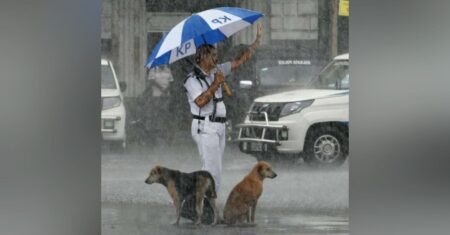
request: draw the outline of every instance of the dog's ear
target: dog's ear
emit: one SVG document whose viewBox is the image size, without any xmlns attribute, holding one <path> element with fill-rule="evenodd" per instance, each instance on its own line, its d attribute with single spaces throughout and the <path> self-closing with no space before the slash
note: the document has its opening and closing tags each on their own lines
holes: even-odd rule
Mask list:
<svg viewBox="0 0 450 235">
<path fill-rule="evenodd" d="M 257 169 L 258 174 L 261 175 L 262 175 L 262 172 L 264 168 L 262 164 L 258 164 Z"/>
<path fill-rule="evenodd" d="M 155 172 L 158 174 L 161 174 L 161 167 L 160 166 L 156 166 L 155 168 Z"/>
</svg>

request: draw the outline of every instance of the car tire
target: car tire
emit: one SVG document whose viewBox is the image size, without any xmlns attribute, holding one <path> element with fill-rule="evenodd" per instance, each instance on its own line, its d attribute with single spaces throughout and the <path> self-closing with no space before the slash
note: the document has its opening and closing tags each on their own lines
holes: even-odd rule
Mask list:
<svg viewBox="0 0 450 235">
<path fill-rule="evenodd" d="M 109 150 L 114 153 L 119 153 L 121 154 L 125 152 L 127 146 L 127 142 L 125 140 L 123 141 L 118 141 L 110 142 L 109 145 Z"/>
<path fill-rule="evenodd" d="M 310 131 L 306 139 L 305 146 L 305 161 L 309 164 L 313 166 L 324 165 L 341 165 L 345 160 L 348 154 L 348 138 L 345 133 L 336 127 L 332 126 L 321 126 L 317 127 Z"/>
</svg>

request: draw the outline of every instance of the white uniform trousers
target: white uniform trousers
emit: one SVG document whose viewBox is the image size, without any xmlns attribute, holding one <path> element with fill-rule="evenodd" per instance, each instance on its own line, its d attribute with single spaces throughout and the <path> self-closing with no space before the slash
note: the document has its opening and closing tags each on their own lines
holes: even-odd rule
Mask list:
<svg viewBox="0 0 450 235">
<path fill-rule="evenodd" d="M 213 122 L 209 120 L 208 115 L 204 120 L 193 119 L 191 129 L 192 136 L 196 143 L 202 160 L 202 170 L 206 170 L 213 176 L 215 183 L 215 189 L 218 194 L 221 182 L 222 164 L 222 160 L 224 152 L 226 140 L 226 132 L 225 123 Z"/>
</svg>

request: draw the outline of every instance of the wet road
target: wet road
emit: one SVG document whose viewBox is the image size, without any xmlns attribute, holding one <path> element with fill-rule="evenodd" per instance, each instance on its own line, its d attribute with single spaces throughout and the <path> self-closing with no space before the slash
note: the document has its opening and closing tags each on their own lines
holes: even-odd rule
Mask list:
<svg viewBox="0 0 450 235">
<path fill-rule="evenodd" d="M 182 219 L 179 226 L 175 226 L 171 224 L 175 219 L 175 213 L 173 208 L 168 206 L 155 204 L 108 203 L 103 203 L 102 216 L 102 234 L 112 235 L 125 234 L 129 235 L 146 234 L 214 234 L 220 235 L 245 234 L 344 234 L 348 234 L 348 219 L 345 212 L 338 212 L 333 213 L 283 209 L 257 209 L 257 214 L 255 219 L 257 225 L 253 227 L 245 227 L 221 225 L 212 226 L 204 225 L 197 227 L 193 225 L 191 221 Z"/>
<path fill-rule="evenodd" d="M 104 152 L 102 158 L 102 234 L 112 235 L 121 234 L 237 234 L 348 234 L 348 163 L 336 168 L 312 169 L 302 164 L 291 161 L 283 161 L 272 164 L 274 170 L 279 176 L 274 179 L 265 179 L 264 184 L 264 191 L 258 203 L 255 220 L 257 225 L 253 227 L 231 227 L 223 225 L 194 227 L 190 220 L 182 220 L 179 227 L 170 224 L 175 221 L 175 210 L 166 189 L 161 185 L 145 185 L 144 181 L 150 169 L 157 164 L 187 172 L 198 170 L 201 166 L 197 151 L 193 142 L 183 140 L 168 148 L 163 145 L 129 150 L 126 154 L 119 154 Z M 242 153 L 230 143 L 224 156 L 222 186 L 218 193 L 217 208 L 222 212 L 228 194 L 231 190 L 248 172 L 256 162 L 254 158 Z"/>
</svg>

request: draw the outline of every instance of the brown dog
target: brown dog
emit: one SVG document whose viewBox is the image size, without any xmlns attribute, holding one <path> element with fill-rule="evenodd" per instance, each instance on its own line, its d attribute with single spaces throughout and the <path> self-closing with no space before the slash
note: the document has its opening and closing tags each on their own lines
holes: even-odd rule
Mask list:
<svg viewBox="0 0 450 235">
<path fill-rule="evenodd" d="M 208 198 L 214 212 L 215 217 L 213 224 L 216 224 L 218 216 L 217 215 L 218 211 L 215 205 L 215 199 L 217 197 L 214 180 L 210 173 L 206 171 L 197 171 L 190 173 L 184 173 L 177 170 L 173 170 L 160 166 L 156 166 L 151 170 L 149 175 L 145 182 L 146 184 L 159 183 L 166 187 L 173 201 L 176 208 L 177 219 L 175 223 L 178 226 L 181 214 L 181 208 L 186 199 L 193 196 L 195 197 L 195 207 L 197 215 L 197 218 L 195 222 L 196 225 L 200 224 L 203 212 L 203 204 L 205 195 Z"/>
<path fill-rule="evenodd" d="M 278 175 L 272 171 L 270 164 L 264 161 L 261 161 L 256 164 L 248 175 L 239 183 L 235 186 L 229 195 L 224 210 L 224 223 L 229 224 L 234 224 L 238 221 L 243 224 L 246 218 L 247 223 L 254 223 L 256 205 L 258 200 L 262 193 L 263 187 L 263 181 L 266 177 L 270 178 L 274 178 Z"/>
</svg>

